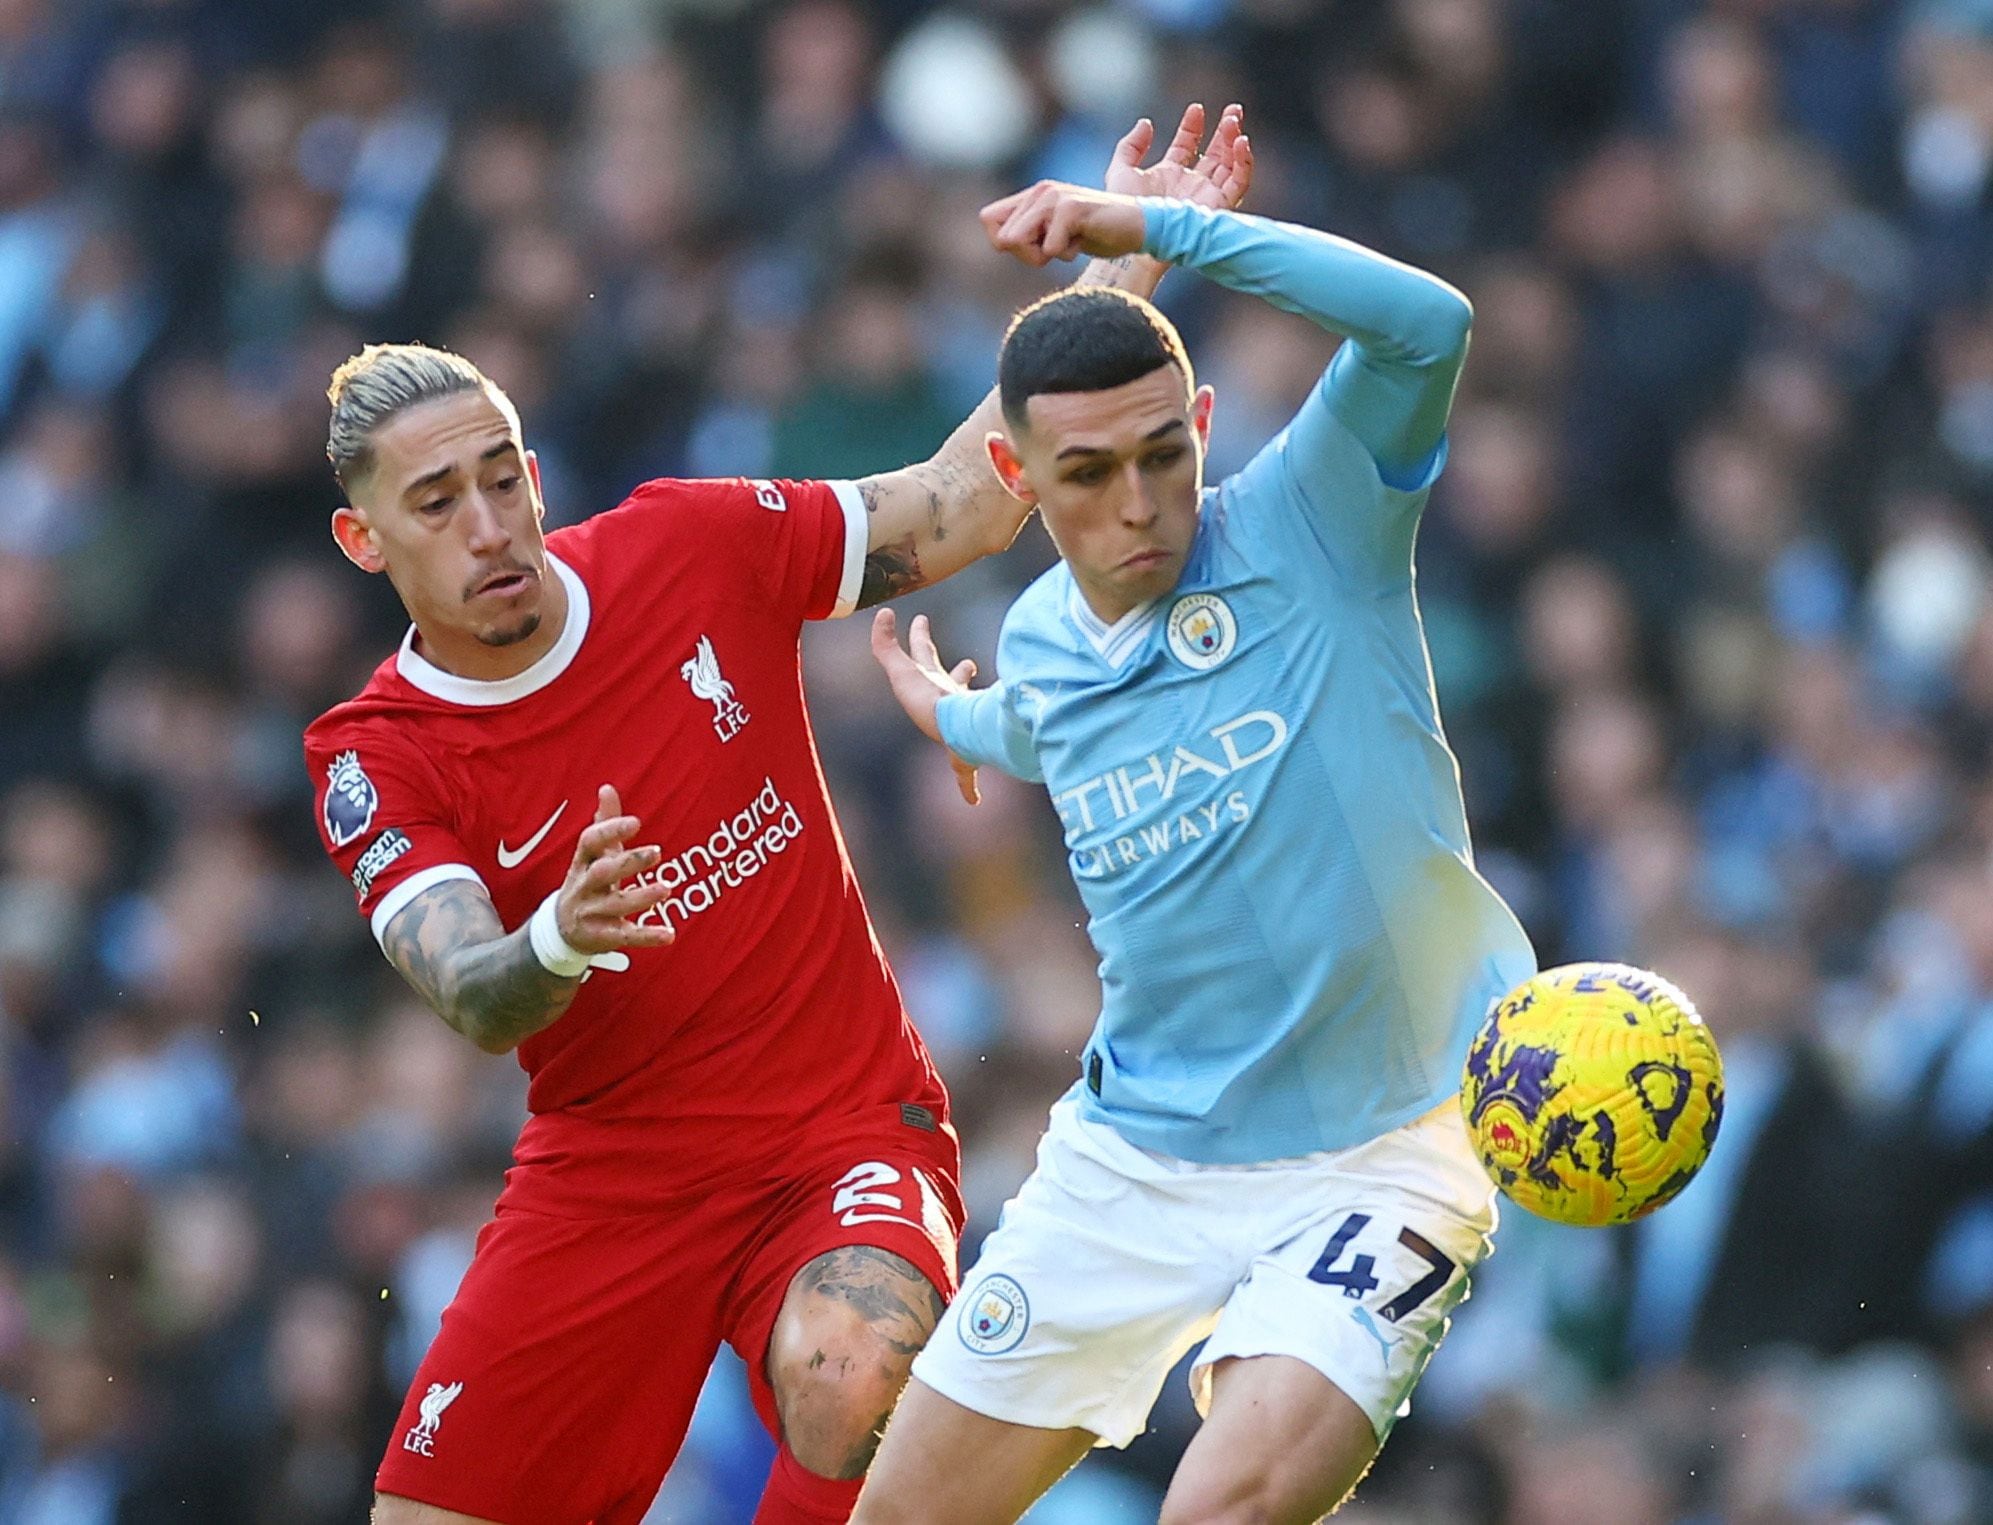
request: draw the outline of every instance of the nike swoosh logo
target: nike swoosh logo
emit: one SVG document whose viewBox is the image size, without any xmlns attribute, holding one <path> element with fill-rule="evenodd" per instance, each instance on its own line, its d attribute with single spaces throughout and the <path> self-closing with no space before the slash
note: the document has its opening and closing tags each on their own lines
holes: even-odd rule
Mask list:
<svg viewBox="0 0 1993 1525">
<path fill-rule="evenodd" d="M 500 868 L 509 870 L 517 867 L 535 850 L 546 837 L 565 810 L 567 802 L 563 801 L 553 814 L 518 850 L 509 849 L 501 839 L 497 849 L 497 860 Z"/>
</svg>

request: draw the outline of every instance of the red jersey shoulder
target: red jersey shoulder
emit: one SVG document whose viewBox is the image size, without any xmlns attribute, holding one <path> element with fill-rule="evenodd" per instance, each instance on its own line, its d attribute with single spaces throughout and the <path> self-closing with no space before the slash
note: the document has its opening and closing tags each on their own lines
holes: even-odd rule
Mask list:
<svg viewBox="0 0 1993 1525">
<path fill-rule="evenodd" d="M 454 796 L 434 756 L 412 724 L 422 710 L 421 696 L 400 679 L 378 673 L 361 694 L 323 714 L 304 733 L 304 753 L 313 786 L 316 822 L 325 850 L 351 880 L 363 910 L 370 910 L 382 893 L 415 874 L 444 863 L 461 863 L 466 856 L 454 829 Z"/>
<path fill-rule="evenodd" d="M 403 756 L 424 772 L 433 773 L 427 750 L 409 734 L 426 717 L 441 713 L 445 708 L 406 680 L 399 672 L 399 652 L 381 661 L 359 693 L 324 712 L 303 730 L 303 743 L 308 762 L 314 766 L 338 751 L 353 749 L 364 740 L 372 753 Z"/>
<path fill-rule="evenodd" d="M 668 569 L 676 593 L 756 600 L 797 621 L 847 613 L 855 594 L 864 551 L 865 515 L 858 491 L 850 483 L 726 478 L 722 479 L 659 479 L 641 484 L 617 508 L 549 535 L 548 546 L 601 589 L 630 577 L 659 592 L 646 575 Z"/>
</svg>

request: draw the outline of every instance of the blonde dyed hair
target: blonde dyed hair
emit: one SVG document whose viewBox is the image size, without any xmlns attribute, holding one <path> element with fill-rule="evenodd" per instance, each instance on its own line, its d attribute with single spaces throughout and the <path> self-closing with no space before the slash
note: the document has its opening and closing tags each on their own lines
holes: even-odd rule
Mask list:
<svg viewBox="0 0 1993 1525">
<path fill-rule="evenodd" d="M 407 407 L 467 392 L 484 392 L 518 429 L 517 413 L 507 396 L 467 358 L 419 343 L 369 344 L 337 367 L 326 392 L 332 409 L 326 452 L 336 477 L 349 494 L 355 482 L 365 478 L 376 464 L 373 435 Z"/>
</svg>

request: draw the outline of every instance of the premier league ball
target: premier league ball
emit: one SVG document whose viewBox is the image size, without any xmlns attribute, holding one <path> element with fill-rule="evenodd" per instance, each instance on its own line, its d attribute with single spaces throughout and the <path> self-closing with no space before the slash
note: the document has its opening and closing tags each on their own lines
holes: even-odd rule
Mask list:
<svg viewBox="0 0 1993 1525">
<path fill-rule="evenodd" d="M 1562 1223 L 1592 1227 L 1627 1222 L 1659 1209 L 1683 1190 L 1708 1158 L 1720 1126 L 1724 1094 L 1721 1061 L 1710 1032 L 1685 994 L 1660 976 L 1622 964 L 1582 963 L 1545 970 L 1493 1005 L 1471 1045 L 1463 1077 L 1462 1102 L 1471 1139 L 1487 1171 L 1505 1194 L 1532 1212 Z"/>
</svg>

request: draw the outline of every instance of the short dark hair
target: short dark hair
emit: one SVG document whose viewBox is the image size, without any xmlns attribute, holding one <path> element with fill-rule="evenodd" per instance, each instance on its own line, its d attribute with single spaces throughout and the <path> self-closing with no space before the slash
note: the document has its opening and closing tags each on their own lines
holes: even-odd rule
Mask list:
<svg viewBox="0 0 1993 1525">
<path fill-rule="evenodd" d="M 1172 363 L 1180 369 L 1188 390 L 1194 375 L 1180 335 L 1166 316 L 1142 298 L 1110 288 L 1090 287 L 1060 290 L 1032 304 L 1014 318 L 1004 338 L 997 366 L 1002 413 L 1014 431 L 1026 428 L 1028 399 L 1038 394 L 1098 391 L 1119 387 Z"/>
</svg>

